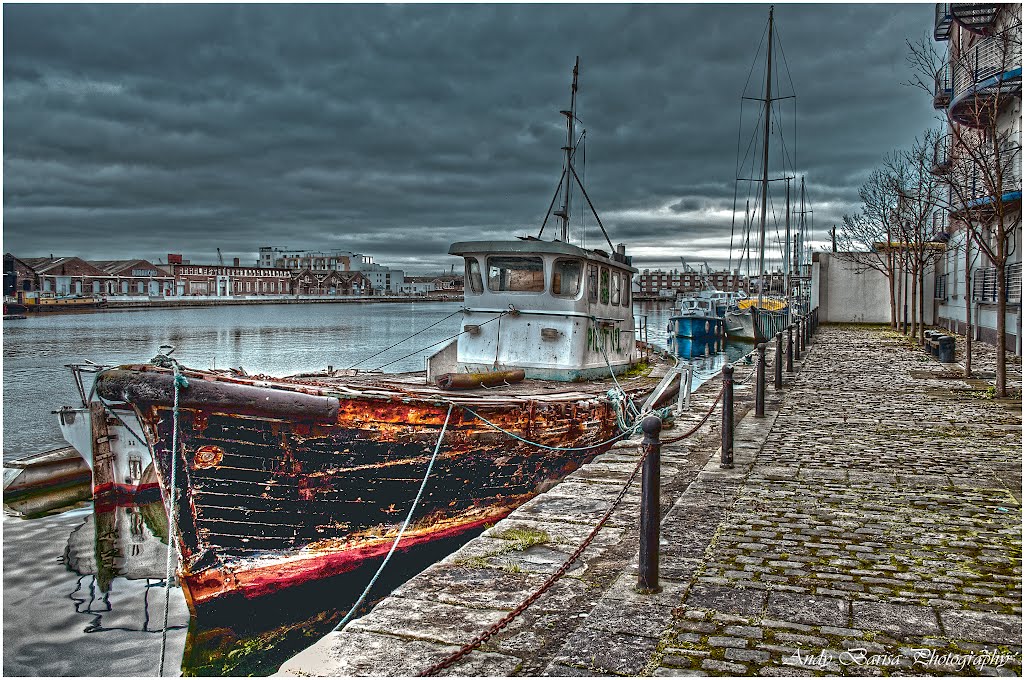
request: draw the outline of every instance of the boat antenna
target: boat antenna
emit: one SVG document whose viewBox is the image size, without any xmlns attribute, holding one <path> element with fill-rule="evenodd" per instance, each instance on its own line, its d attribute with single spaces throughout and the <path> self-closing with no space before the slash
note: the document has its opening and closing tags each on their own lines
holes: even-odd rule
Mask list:
<svg viewBox="0 0 1024 680">
<path fill-rule="evenodd" d="M 576 149 L 581 140 L 575 140 L 575 124 L 578 120 L 576 116 L 576 101 L 578 88 L 579 58 L 577 55 L 573 71 L 570 109 L 560 111 L 567 118 L 567 143 L 562 149 L 565 153 L 565 160 L 561 176 L 547 213 L 541 227 L 538 239 L 542 235 L 549 216 L 553 214 L 562 221 L 561 240 L 568 243 L 571 193 L 571 182 L 575 181 L 600 228 L 612 253 L 615 248 L 593 204 L 573 163 Z M 562 206 L 552 213 L 552 209 L 559 194 L 564 189 Z"/>
</svg>

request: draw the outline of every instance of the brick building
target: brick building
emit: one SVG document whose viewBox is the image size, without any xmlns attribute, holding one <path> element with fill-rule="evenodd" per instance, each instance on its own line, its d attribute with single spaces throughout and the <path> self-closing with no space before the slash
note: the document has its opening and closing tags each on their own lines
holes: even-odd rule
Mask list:
<svg viewBox="0 0 1024 680">
<path fill-rule="evenodd" d="M 174 294 L 174 278 L 168 271 L 144 259 L 123 260 L 89 261 L 89 263 L 106 273 L 110 277 L 102 284 L 102 289 L 93 292 L 109 295 L 144 295 L 153 297 L 160 296 L 170 296 Z"/>
<path fill-rule="evenodd" d="M 373 294 L 371 284 L 358 272 L 351 272 L 331 270 L 317 270 L 305 269 L 301 271 L 292 273 L 292 291 L 298 295 L 325 296 L 369 296 Z"/>
<path fill-rule="evenodd" d="M 718 290 L 730 292 L 747 289 L 746 280 L 736 272 L 716 271 L 705 274 L 692 271 L 682 271 L 675 269 L 670 271 L 645 269 L 638 275 L 637 280 L 640 293 L 646 295 L 658 295 L 665 291 L 667 295 L 674 296 L 675 293 L 690 293 L 705 289 L 705 281 Z"/>
<path fill-rule="evenodd" d="M 173 264 L 168 265 L 175 280 L 175 294 L 181 296 L 214 296 L 221 297 L 237 295 L 286 295 L 292 293 L 292 273 L 289 269 L 215 265 Z"/>
</svg>

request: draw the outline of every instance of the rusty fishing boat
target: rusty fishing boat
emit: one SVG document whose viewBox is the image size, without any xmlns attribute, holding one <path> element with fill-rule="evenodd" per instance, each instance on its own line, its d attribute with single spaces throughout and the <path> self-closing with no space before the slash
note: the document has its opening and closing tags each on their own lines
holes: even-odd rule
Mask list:
<svg viewBox="0 0 1024 680">
<path fill-rule="evenodd" d="M 252 376 L 226 370 L 200 370 L 184 367 L 163 354 L 153 363 L 120 366 L 98 372 L 93 388 L 111 426 L 126 427 L 146 441 L 162 493 L 176 506 L 180 580 L 191 609 L 235 594 L 251 598 L 353 569 L 389 551 L 430 463 L 434 461 L 415 519 L 402 534 L 398 549 L 459 535 L 495 522 L 634 430 L 641 414 L 670 401 L 680 388 L 680 375 L 671 358 L 638 339 L 630 292 L 634 269 L 623 245 L 613 246 L 575 170 L 578 58 L 573 72 L 572 105 L 565 111 L 567 138 L 562 175 L 539 234 L 505 241 L 471 241 L 452 244 L 449 253 L 465 261 L 465 300 L 459 334 L 426 360 L 425 372 L 389 374 L 351 370 L 323 370 L 287 377 Z M 609 242 L 608 252 L 569 243 L 571 202 L 581 196 Z M 102 427 L 93 427 L 93 452 L 116 457 L 121 443 L 103 437 Z M 561 238 L 541 238 L 551 214 L 561 220 Z"/>
</svg>

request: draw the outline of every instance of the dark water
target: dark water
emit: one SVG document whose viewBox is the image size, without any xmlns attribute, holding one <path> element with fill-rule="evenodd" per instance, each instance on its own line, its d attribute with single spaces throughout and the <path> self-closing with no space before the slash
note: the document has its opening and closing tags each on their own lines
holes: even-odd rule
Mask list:
<svg viewBox="0 0 1024 680">
<path fill-rule="evenodd" d="M 359 366 L 371 369 L 399 359 L 384 370 L 421 370 L 430 343 L 440 343 L 459 330 L 458 303 L 412 303 L 282 305 L 88 313 L 37 317 L 4 323 L 3 402 L 3 440 L 5 460 L 64 444 L 51 411 L 78 401 L 66 364 L 87 359 L 104 365 L 148 361 L 163 343 L 175 345 L 175 358 L 196 368 L 242 366 L 248 371 L 280 375 L 332 366 L 345 368 L 440 320 L 434 327 Z M 69 511 L 28 519 L 4 513 L 4 675 L 157 675 L 162 642 L 167 523 L 159 501 L 152 503 L 96 508 L 88 503 Z M 349 609 L 380 564 L 375 561 L 354 572 L 251 603 L 229 602 L 190 618 L 180 590 L 171 588 L 166 673 L 193 675 L 264 675 L 329 631 Z M 473 536 L 467 536 L 441 544 L 435 543 L 393 558 L 364 609 Z M 723 363 L 749 352 L 749 345 L 728 345 L 695 360 L 695 386 L 713 375 Z M 649 340 L 665 346 L 669 304 L 639 305 L 636 313 L 647 317 Z"/>
</svg>

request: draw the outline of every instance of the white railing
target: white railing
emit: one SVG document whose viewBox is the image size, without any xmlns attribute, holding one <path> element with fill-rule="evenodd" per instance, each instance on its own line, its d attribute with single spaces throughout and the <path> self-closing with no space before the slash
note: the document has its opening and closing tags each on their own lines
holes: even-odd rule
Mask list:
<svg viewBox="0 0 1024 680">
<path fill-rule="evenodd" d="M 989 77 L 1021 67 L 1021 43 L 1012 37 L 1006 38 L 997 36 L 980 40 L 961 54 L 959 59 L 952 63 L 953 81 L 953 96 L 956 97 Z"/>
</svg>

